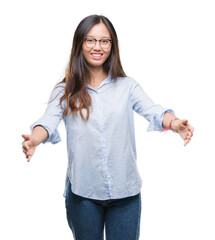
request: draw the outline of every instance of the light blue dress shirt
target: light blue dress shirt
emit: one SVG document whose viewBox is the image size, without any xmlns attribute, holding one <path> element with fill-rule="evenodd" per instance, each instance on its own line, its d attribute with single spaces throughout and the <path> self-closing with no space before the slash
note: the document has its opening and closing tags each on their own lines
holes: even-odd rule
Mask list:
<svg viewBox="0 0 215 240">
<path fill-rule="evenodd" d="M 67 136 L 68 166 L 66 176 L 66 181 L 64 193 L 65 198 L 69 180 L 71 183 L 72 192 L 76 194 L 87 198 L 101 200 L 124 198 L 138 194 L 141 190 L 142 182 L 136 163 L 136 152 L 133 110 L 137 113 L 149 120 L 148 131 L 158 131 L 163 130 L 162 123 L 164 112 L 171 112 L 174 114 L 173 110 L 165 108 L 153 102 L 146 94 L 140 85 L 133 79 L 129 77 L 119 77 L 115 83 L 110 74 L 95 91 L 88 83 L 87 88 L 92 100 L 92 108 L 90 112 L 90 116 L 87 122 L 82 119 L 79 111 L 77 118 L 73 113 L 67 116 L 63 116 L 63 111 L 66 105 L 64 100 L 62 109 L 59 105 L 59 99 L 64 93 L 64 89 L 65 83 L 60 83 L 52 92 L 50 100 L 54 100 L 49 103 L 43 116 L 31 126 L 31 131 L 37 124 L 42 126 L 48 131 L 49 136 L 43 143 L 49 142 L 58 143 L 61 139 L 57 128 L 62 119 L 64 118 Z M 82 112 L 86 117 L 86 108 Z"/>
</svg>

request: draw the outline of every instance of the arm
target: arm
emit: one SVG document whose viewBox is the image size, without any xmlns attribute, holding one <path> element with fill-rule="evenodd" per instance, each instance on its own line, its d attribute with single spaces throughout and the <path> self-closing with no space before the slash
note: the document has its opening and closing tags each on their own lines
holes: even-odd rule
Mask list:
<svg viewBox="0 0 215 240">
<path fill-rule="evenodd" d="M 52 142 L 50 143 L 55 144 L 62 140 L 61 139 L 58 131 L 57 128 L 63 117 L 63 114 L 64 108 L 59 105 L 60 101 L 60 97 L 64 94 L 64 86 L 65 85 L 61 84 L 57 86 L 56 86 L 52 92 L 49 103 L 43 116 L 37 121 L 30 126 L 31 131 L 32 131 L 30 135 L 24 134 L 21 136 L 24 138 L 23 145 L 23 151 L 25 154 L 28 161 L 29 162 L 34 153 L 37 146 L 41 143 Z"/>
<path fill-rule="evenodd" d="M 185 146 L 190 142 L 191 138 L 193 135 L 194 128 L 188 123 L 188 120 L 181 120 L 178 118 L 173 114 L 169 112 L 166 112 L 164 115 L 162 124 L 164 128 L 167 128 L 171 122 L 171 128 L 169 128 L 175 132 L 179 133 L 179 134 L 184 141 L 184 146 Z M 174 119 L 172 122 L 170 121 L 173 119 Z"/>
<path fill-rule="evenodd" d="M 133 110 L 137 113 L 145 118 L 149 121 L 149 125 L 148 126 L 147 131 L 159 131 L 163 130 L 163 123 L 162 125 L 163 118 L 165 113 L 171 113 L 173 117 L 174 111 L 171 109 L 165 108 L 158 104 L 155 104 L 149 97 L 145 92 L 141 86 L 134 80 L 130 83 L 132 84 L 131 89 L 131 101 Z M 169 123 L 167 118 L 167 122 L 168 123 L 164 122 L 164 126 Z"/>
<path fill-rule="evenodd" d="M 139 84 L 135 81 L 132 82 L 131 95 L 132 107 L 136 112 L 147 119 L 150 123 L 148 127 L 148 131 L 159 131 L 163 130 L 168 127 L 171 123 L 171 129 L 175 132 L 180 133 L 179 134 L 185 142 L 184 141 L 184 146 L 186 146 L 189 142 L 193 134 L 194 129 L 193 128 L 188 122 L 188 120 L 181 120 L 176 117 L 173 110 L 165 108 L 159 105 L 154 103 L 147 95 Z M 170 121 L 175 118 L 176 118 L 173 122 Z"/>
<path fill-rule="evenodd" d="M 64 87 L 65 85 L 61 83 L 56 86 L 52 92 L 51 96 L 50 97 L 49 103 L 47 107 L 45 112 L 41 118 L 35 122 L 30 126 L 32 132 L 34 128 L 39 125 L 44 128 L 47 132 L 48 136 L 42 143 L 52 142 L 50 143 L 55 144 L 61 141 L 61 139 L 57 128 L 63 117 L 64 105 L 64 103 L 62 107 L 60 105 L 60 99 L 61 97 L 64 93 Z"/>
</svg>

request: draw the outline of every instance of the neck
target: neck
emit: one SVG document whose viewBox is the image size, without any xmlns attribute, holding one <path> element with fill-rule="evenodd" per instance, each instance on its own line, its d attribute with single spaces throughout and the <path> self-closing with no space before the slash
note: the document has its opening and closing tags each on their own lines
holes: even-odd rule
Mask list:
<svg viewBox="0 0 215 240">
<path fill-rule="evenodd" d="M 90 83 L 94 84 L 94 85 L 101 82 L 102 81 L 108 76 L 106 72 L 105 72 L 103 68 L 94 68 L 96 69 L 91 69 L 91 76 Z"/>
</svg>

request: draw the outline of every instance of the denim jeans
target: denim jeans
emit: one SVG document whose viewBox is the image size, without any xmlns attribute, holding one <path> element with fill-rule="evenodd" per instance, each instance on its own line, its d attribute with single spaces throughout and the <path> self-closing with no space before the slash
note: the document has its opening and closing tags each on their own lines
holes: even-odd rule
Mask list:
<svg viewBox="0 0 215 240">
<path fill-rule="evenodd" d="M 90 199 L 74 194 L 71 190 L 71 184 L 69 184 L 68 189 L 65 200 L 67 219 L 69 226 L 72 231 L 73 236 L 75 240 L 104 240 L 104 227 L 105 225 L 106 240 L 138 240 L 140 233 L 141 205 L 141 192 L 134 196 L 118 199 L 102 200 L 98 200 Z"/>
</svg>

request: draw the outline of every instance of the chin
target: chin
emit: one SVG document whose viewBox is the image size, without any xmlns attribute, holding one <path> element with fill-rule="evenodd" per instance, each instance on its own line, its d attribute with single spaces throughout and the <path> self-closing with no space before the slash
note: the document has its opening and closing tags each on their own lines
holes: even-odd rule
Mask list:
<svg viewBox="0 0 215 240">
<path fill-rule="evenodd" d="M 93 68 L 99 68 L 103 67 L 103 62 L 101 63 L 89 63 L 89 66 Z"/>
</svg>

